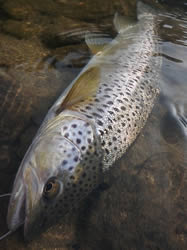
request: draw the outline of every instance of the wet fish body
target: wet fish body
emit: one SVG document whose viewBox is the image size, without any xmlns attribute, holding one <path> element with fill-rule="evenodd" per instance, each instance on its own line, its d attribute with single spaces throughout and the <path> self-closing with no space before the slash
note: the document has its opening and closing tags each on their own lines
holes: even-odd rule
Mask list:
<svg viewBox="0 0 187 250">
<path fill-rule="evenodd" d="M 116 26 L 119 30 L 117 37 L 101 51 L 97 53 L 52 107 L 33 141 L 24 158 L 15 180 L 8 212 L 8 227 L 12 232 L 24 223 L 24 235 L 28 238 L 59 220 L 64 214 L 74 207 L 97 186 L 104 171 L 110 168 L 116 160 L 122 156 L 133 142 L 145 124 L 159 92 L 157 80 L 160 59 L 157 55 L 157 48 L 155 32 L 155 16 L 147 12 L 140 16 L 139 22 L 135 25 L 124 27 L 118 17 L 116 21 Z M 90 47 L 96 49 L 96 45 L 92 39 L 88 38 L 87 42 Z"/>
</svg>

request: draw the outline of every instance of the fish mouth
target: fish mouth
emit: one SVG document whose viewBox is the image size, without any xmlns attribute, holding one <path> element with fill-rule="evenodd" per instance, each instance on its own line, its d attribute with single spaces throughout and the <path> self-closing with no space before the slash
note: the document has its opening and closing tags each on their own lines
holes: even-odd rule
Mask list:
<svg viewBox="0 0 187 250">
<path fill-rule="evenodd" d="M 20 183 L 20 180 L 18 184 L 17 182 L 15 186 L 16 187 L 13 191 L 9 204 L 8 210 L 7 221 L 8 227 L 10 231 L 14 231 L 19 227 L 24 224 L 26 209 L 25 211 L 26 205 L 26 198 L 25 189 L 23 183 Z M 18 187 L 19 185 L 19 189 Z"/>
<path fill-rule="evenodd" d="M 13 189 L 9 203 L 8 210 L 7 221 L 8 227 L 10 231 L 14 231 L 19 227 L 24 224 L 25 216 L 26 198 L 26 196 L 24 184 L 19 177 L 21 173 L 18 173 L 18 174 L 14 183 L 14 185 Z"/>
<path fill-rule="evenodd" d="M 33 213 L 34 207 L 36 203 L 38 191 L 38 178 L 35 169 L 31 168 L 27 168 L 23 176 L 23 173 L 18 173 L 13 188 L 13 190 L 9 204 L 8 210 L 7 221 L 8 226 L 9 230 L 13 232 L 23 225 L 24 227 L 24 237 L 26 236 L 28 231 L 30 231 L 30 227 L 32 219 L 29 218 L 33 217 Z M 31 184 L 29 185 L 29 187 L 27 183 Z"/>
</svg>

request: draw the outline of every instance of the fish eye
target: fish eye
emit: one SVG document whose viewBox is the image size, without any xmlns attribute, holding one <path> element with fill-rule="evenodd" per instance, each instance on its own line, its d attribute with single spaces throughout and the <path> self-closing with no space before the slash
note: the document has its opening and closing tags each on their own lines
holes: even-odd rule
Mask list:
<svg viewBox="0 0 187 250">
<path fill-rule="evenodd" d="M 55 198 L 59 192 L 60 190 L 60 184 L 59 180 L 54 177 L 52 178 L 50 178 L 46 183 L 43 190 L 43 197 L 49 200 Z"/>
</svg>

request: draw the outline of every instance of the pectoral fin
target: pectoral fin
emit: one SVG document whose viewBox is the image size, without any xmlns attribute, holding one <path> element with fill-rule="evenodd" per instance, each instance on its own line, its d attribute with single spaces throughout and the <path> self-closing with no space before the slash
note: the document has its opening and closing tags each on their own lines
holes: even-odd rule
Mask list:
<svg viewBox="0 0 187 250">
<path fill-rule="evenodd" d="M 72 87 L 67 94 L 63 101 L 60 105 L 56 112 L 58 114 L 64 110 L 65 109 L 69 108 L 75 104 L 76 104 L 87 99 L 91 96 L 95 94 L 98 88 L 99 83 L 100 79 L 100 68 L 95 66 L 88 69 L 78 77 L 78 78 L 75 82 Z"/>
</svg>

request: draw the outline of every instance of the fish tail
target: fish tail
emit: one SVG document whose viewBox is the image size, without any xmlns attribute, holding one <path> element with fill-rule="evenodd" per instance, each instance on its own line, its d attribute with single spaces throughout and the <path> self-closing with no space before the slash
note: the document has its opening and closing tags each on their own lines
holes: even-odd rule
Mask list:
<svg viewBox="0 0 187 250">
<path fill-rule="evenodd" d="M 115 28 L 116 29 L 118 33 L 122 33 L 127 31 L 127 30 L 138 23 L 136 22 L 144 17 L 151 18 L 153 18 L 156 14 L 157 16 L 157 10 L 150 6 L 138 0 L 137 3 L 137 19 L 132 18 L 132 17 L 120 15 L 119 13 L 115 13 L 114 19 L 113 21 Z"/>
<path fill-rule="evenodd" d="M 114 21 L 113 19 L 114 26 L 116 30 L 118 33 L 122 33 L 126 31 L 130 28 L 136 24 L 136 20 L 135 20 L 130 17 L 128 17 L 120 15 L 117 11 L 114 16 Z"/>
<path fill-rule="evenodd" d="M 138 0 L 137 3 L 137 16 L 139 21 L 142 17 L 146 17 L 146 16 L 148 17 L 157 15 L 157 13 L 156 9 L 155 9 L 152 7 L 146 4 L 141 1 Z"/>
</svg>

